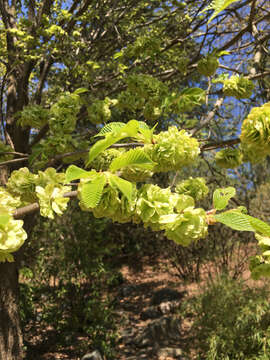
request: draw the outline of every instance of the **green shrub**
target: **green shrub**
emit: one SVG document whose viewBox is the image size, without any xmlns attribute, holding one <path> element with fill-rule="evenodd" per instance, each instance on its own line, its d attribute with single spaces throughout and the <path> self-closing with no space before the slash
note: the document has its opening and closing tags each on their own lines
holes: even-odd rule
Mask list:
<svg viewBox="0 0 270 360">
<path fill-rule="evenodd" d="M 209 284 L 201 295 L 193 298 L 183 305 L 184 311 L 184 316 L 191 316 L 193 323 L 191 329 L 192 338 L 195 340 L 192 345 L 197 355 L 197 359 L 204 360 L 264 360 L 269 359 L 270 333 L 270 305 L 268 299 L 268 292 L 265 288 L 261 289 L 250 289 L 241 282 L 226 278 L 222 278 L 213 283 Z M 188 351 L 192 351 L 189 347 Z"/>
<path fill-rule="evenodd" d="M 76 347 L 75 351 L 80 357 L 85 350 L 97 349 L 109 359 L 113 359 L 117 333 L 113 316 L 113 303 L 111 293 L 123 280 L 119 271 L 111 266 L 108 258 L 118 252 L 118 247 L 114 243 L 109 228 L 111 224 L 107 219 L 95 219 L 91 214 L 78 212 L 77 205 L 73 204 L 65 215 L 52 221 L 40 219 L 40 223 L 34 228 L 32 236 L 32 245 L 27 249 L 28 257 L 28 267 L 23 268 L 20 273 L 21 305 L 21 314 L 24 325 L 31 328 L 27 335 L 30 339 L 36 335 L 36 331 L 51 329 L 55 332 L 54 343 L 54 348 L 65 349 L 72 345 Z M 82 341 L 78 341 L 78 337 L 85 339 L 85 349 Z"/>
</svg>

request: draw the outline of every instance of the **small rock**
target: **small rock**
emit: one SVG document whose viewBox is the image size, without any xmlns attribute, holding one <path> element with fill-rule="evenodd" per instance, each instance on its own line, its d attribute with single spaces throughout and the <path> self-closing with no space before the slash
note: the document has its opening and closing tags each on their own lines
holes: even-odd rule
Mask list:
<svg viewBox="0 0 270 360">
<path fill-rule="evenodd" d="M 129 344 L 133 342 L 134 338 L 135 331 L 134 328 L 125 328 L 127 329 L 123 329 L 120 333 L 120 342 L 127 344 Z"/>
<path fill-rule="evenodd" d="M 169 288 L 162 288 L 164 289 L 157 290 L 153 295 L 151 300 L 151 304 L 154 305 L 159 305 L 163 302 L 173 301 L 178 300 L 178 301 L 182 299 L 184 297 L 185 293 L 186 292 L 180 292 L 176 290 Z"/>
<path fill-rule="evenodd" d="M 92 352 L 83 356 L 84 357 L 80 360 L 103 360 L 103 359 L 99 351 L 97 350 L 96 350 Z"/>
<path fill-rule="evenodd" d="M 169 357 L 175 359 L 180 359 L 180 355 L 181 357 L 183 353 L 182 350 L 183 349 L 177 348 L 167 347 L 159 349 L 158 354 L 158 356 L 160 360 L 165 358 L 165 359 Z"/>
<path fill-rule="evenodd" d="M 175 312 L 175 311 L 179 305 L 179 302 L 177 301 L 168 301 L 166 302 L 162 302 L 159 306 L 158 308 L 160 312 L 164 315 Z"/>
<path fill-rule="evenodd" d="M 156 308 L 154 307 L 150 307 L 144 311 L 143 310 L 140 316 L 140 317 L 142 320 L 155 319 L 160 317 L 161 315 L 160 311 Z"/>
<path fill-rule="evenodd" d="M 135 338 L 135 344 L 139 347 L 144 347 L 150 345 L 158 344 L 160 346 L 166 346 L 170 343 L 178 340 L 180 335 L 180 323 L 179 319 L 172 317 L 163 317 L 153 321 L 149 324 L 147 326 L 142 333 Z"/>
<path fill-rule="evenodd" d="M 126 285 L 128 286 L 124 286 L 122 289 L 122 295 L 125 297 L 129 296 L 133 293 L 135 289 L 134 286 L 130 285 Z"/>
</svg>

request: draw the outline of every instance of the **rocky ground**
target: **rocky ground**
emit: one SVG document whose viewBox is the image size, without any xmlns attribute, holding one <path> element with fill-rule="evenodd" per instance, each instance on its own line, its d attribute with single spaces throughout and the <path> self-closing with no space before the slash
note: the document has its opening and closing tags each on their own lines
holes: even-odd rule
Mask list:
<svg viewBox="0 0 270 360">
<path fill-rule="evenodd" d="M 187 337 L 188 327 L 186 321 L 181 320 L 179 307 L 184 298 L 191 295 L 196 289 L 195 284 L 186 285 L 174 275 L 172 267 L 166 259 L 151 260 L 146 258 L 141 261 L 139 268 L 132 265 L 123 265 L 121 271 L 124 281 L 114 290 L 115 305 L 114 316 L 117 322 L 118 338 L 115 360 L 171 360 L 175 359 L 184 360 L 190 360 L 182 353 L 186 341 L 190 341 Z M 64 351 L 54 350 L 55 346 L 53 341 L 54 331 L 47 329 L 46 333 L 39 334 L 36 340 L 28 339 L 31 347 L 31 360 L 52 360 L 57 359 L 74 360 L 83 360 L 73 353 L 73 345 Z M 85 355 L 84 360 L 106 360 L 97 351 Z M 78 343 L 85 340 L 81 337 L 77 339 Z M 50 331 L 52 340 L 50 340 Z"/>
<path fill-rule="evenodd" d="M 117 359 L 122 360 L 137 360 L 150 359 L 154 360 L 177 359 L 182 360 L 186 359 L 183 354 L 183 347 L 185 340 L 184 330 L 179 311 L 179 306 L 184 297 L 188 295 L 187 289 L 183 285 L 177 278 L 169 273 L 166 268 L 166 262 L 164 261 L 157 266 L 146 265 L 139 273 L 126 266 L 122 268 L 122 273 L 124 278 L 124 282 L 120 288 L 117 297 L 116 314 L 119 320 L 120 334 Z"/>
</svg>

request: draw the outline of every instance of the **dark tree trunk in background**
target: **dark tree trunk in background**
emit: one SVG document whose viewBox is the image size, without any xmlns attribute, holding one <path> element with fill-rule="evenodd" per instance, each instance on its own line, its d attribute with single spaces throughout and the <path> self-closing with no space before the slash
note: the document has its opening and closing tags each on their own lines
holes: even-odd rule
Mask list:
<svg viewBox="0 0 270 360">
<path fill-rule="evenodd" d="M 19 307 L 19 292 L 18 273 L 17 262 L 12 263 L 0 263 L 0 360 L 19 360 L 23 359 L 22 347 L 23 341 L 20 322 Z"/>
</svg>

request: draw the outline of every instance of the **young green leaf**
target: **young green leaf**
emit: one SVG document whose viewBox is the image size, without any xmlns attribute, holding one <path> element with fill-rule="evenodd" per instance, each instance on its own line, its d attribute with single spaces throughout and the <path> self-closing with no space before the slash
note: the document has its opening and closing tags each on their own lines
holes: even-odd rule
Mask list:
<svg viewBox="0 0 270 360">
<path fill-rule="evenodd" d="M 131 149 L 113 160 L 110 166 L 110 170 L 113 171 L 129 166 L 135 166 L 141 168 L 141 169 L 152 170 L 156 163 L 151 160 L 145 153 L 142 149 Z"/>
<path fill-rule="evenodd" d="M 130 120 L 124 127 L 119 127 L 112 132 L 107 134 L 106 138 L 95 143 L 91 148 L 89 152 L 89 157 L 88 161 L 86 165 L 88 166 L 99 154 L 115 143 L 125 138 L 131 137 L 135 137 L 138 132 L 139 126 L 139 125 L 138 121 L 134 120 Z"/>
<path fill-rule="evenodd" d="M 142 141 L 144 143 L 152 143 L 153 134 L 155 129 L 158 124 L 154 124 L 156 125 L 154 127 L 150 129 L 146 123 L 140 121 L 139 124 L 139 128 L 138 133 L 136 137 L 138 141 Z"/>
<path fill-rule="evenodd" d="M 67 168 L 66 173 L 66 183 L 68 183 L 71 181 L 83 178 L 90 178 L 93 176 L 93 172 L 90 172 L 80 168 L 74 165 L 71 165 Z"/>
<path fill-rule="evenodd" d="M 201 13 L 205 12 L 209 10 L 213 9 L 214 11 L 209 20 L 208 19 L 208 24 L 221 12 L 224 10 L 233 3 L 239 0 L 213 0 L 211 4 L 204 9 Z"/>
<path fill-rule="evenodd" d="M 259 233 L 264 236 L 270 236 L 270 226 L 266 223 L 260 220 L 249 215 L 244 214 L 238 211 L 232 210 L 227 211 L 221 214 L 215 215 L 215 218 L 217 221 L 222 223 L 233 229 L 241 231 L 253 231 L 257 233 Z"/>
<path fill-rule="evenodd" d="M 118 188 L 129 201 L 133 200 L 132 199 L 133 188 L 132 183 L 117 176 L 118 175 L 110 174 L 109 177 L 109 181 L 111 185 L 112 186 Z"/>
<path fill-rule="evenodd" d="M 99 133 L 94 136 L 95 137 L 106 136 L 106 135 L 115 131 L 117 131 L 125 126 L 126 124 L 122 122 L 112 122 L 107 124 L 101 129 L 101 131 Z"/>
<path fill-rule="evenodd" d="M 262 235 L 270 237 L 270 226 L 266 223 L 261 220 L 258 219 L 248 215 L 244 215 L 247 217 L 248 217 L 251 225 L 255 230 L 257 232 L 261 233 Z"/>
<path fill-rule="evenodd" d="M 81 198 L 84 205 L 88 208 L 93 208 L 97 206 L 101 198 L 103 190 L 104 187 L 106 182 L 106 178 L 105 174 L 98 173 L 96 176 L 91 182 L 86 182 L 88 183 L 83 184 L 81 191 Z"/>
<path fill-rule="evenodd" d="M 228 211 L 221 214 L 215 215 L 214 218 L 219 222 L 235 230 L 242 231 L 255 231 L 255 230 L 252 225 L 251 225 L 247 215 L 241 213 L 236 211 Z"/>
<path fill-rule="evenodd" d="M 89 90 L 85 88 L 79 88 L 75 90 L 74 93 L 75 94 L 79 95 L 83 93 L 89 92 Z"/>
<path fill-rule="evenodd" d="M 215 190 L 213 196 L 213 202 L 214 208 L 218 210 L 222 210 L 227 206 L 229 201 L 236 193 L 235 189 L 232 187 L 227 187 L 229 188 L 217 189 Z"/>
</svg>

